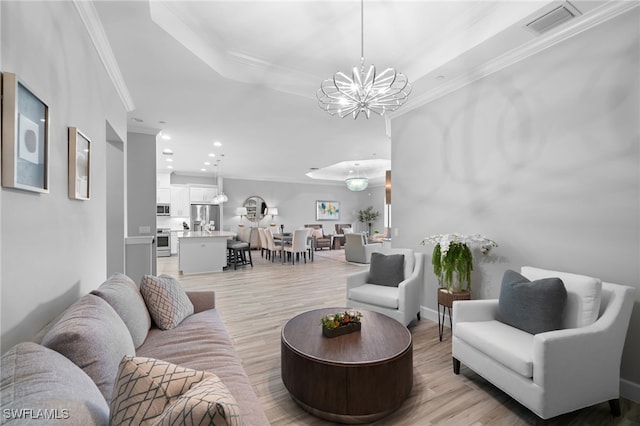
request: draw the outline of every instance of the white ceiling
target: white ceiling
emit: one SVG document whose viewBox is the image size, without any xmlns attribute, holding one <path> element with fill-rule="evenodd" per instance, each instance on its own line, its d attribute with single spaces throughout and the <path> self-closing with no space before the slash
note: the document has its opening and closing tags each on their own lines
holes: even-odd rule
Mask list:
<svg viewBox="0 0 640 426">
<path fill-rule="evenodd" d="M 321 81 L 339 71 L 348 72 L 360 60 L 360 2 L 347 0 L 301 1 L 98 1 L 94 4 L 134 106 L 129 115 L 129 131 L 169 134 L 171 140 L 158 139 L 157 171 L 169 171 L 163 149 L 172 149 L 173 172 L 280 181 L 313 182 L 306 174 L 313 168 L 323 168 L 345 161 L 344 168 L 334 167 L 320 177 L 343 181 L 353 163 L 369 160 L 390 160 L 391 144 L 384 118 L 375 116 L 368 120 L 362 115 L 357 119 L 332 117 L 318 108 L 315 93 Z M 537 36 L 522 26 L 559 3 L 546 1 L 431 1 L 367 0 L 364 4 L 364 60 L 382 69 L 391 66 L 407 75 L 414 87 L 406 108 L 476 66 L 532 40 Z M 583 12 L 594 7 L 594 2 L 572 1 Z M 213 141 L 223 142 L 221 147 L 213 147 Z"/>
</svg>

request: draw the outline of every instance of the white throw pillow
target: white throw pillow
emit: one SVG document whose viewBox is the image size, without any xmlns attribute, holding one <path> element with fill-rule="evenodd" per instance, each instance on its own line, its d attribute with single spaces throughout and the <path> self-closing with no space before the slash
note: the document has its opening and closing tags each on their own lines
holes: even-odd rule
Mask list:
<svg viewBox="0 0 640 426">
<path fill-rule="evenodd" d="M 521 267 L 521 274 L 528 279 L 532 281 L 538 280 L 543 278 L 558 277 L 563 281 L 567 292 L 567 299 L 563 316 L 563 328 L 577 328 L 586 326 L 594 323 L 598 318 L 601 300 L 602 281 L 600 279 L 576 274 L 543 269 L 527 266 Z"/>
</svg>

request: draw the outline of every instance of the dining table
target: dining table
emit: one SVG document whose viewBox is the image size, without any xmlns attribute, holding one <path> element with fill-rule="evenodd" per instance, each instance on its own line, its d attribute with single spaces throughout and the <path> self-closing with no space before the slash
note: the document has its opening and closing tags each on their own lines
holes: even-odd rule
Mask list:
<svg viewBox="0 0 640 426">
<path fill-rule="evenodd" d="M 280 246 L 282 263 L 285 264 L 285 246 L 289 245 L 290 246 L 292 242 L 293 237 L 293 233 L 274 233 L 273 236 L 274 242 L 280 241 Z M 309 257 L 310 261 L 314 261 L 315 241 L 312 236 L 306 237 L 311 244 L 310 245 L 311 249 Z"/>
</svg>

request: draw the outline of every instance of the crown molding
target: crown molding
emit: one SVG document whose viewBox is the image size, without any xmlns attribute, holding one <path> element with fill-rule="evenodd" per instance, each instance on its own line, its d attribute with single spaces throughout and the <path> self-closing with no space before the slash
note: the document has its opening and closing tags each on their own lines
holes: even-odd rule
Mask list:
<svg viewBox="0 0 640 426">
<path fill-rule="evenodd" d="M 111 81 L 125 108 L 126 112 L 130 112 L 135 109 L 135 105 L 127 87 L 99 17 L 94 5 L 93 1 L 81 0 L 73 0 L 75 7 L 83 22 L 86 29 Z"/>
<path fill-rule="evenodd" d="M 454 78 L 435 89 L 426 92 L 409 100 L 402 109 L 387 116 L 389 120 L 398 117 L 447 95 L 490 75 L 517 63 L 529 57 L 539 53 L 575 36 L 640 6 L 640 1 L 625 1 L 611 0 L 588 14 L 574 20 L 566 26 L 556 31 L 551 31 L 478 66 L 461 75 Z"/>
</svg>

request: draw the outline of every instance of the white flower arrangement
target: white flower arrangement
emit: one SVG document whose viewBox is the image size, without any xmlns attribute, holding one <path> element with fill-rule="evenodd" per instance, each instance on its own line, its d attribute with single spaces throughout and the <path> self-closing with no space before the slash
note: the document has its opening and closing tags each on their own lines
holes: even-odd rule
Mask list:
<svg viewBox="0 0 640 426">
<path fill-rule="evenodd" d="M 474 245 L 479 245 L 482 253 L 486 255 L 494 247 L 498 246 L 496 242 L 480 234 L 466 235 L 456 233 L 451 234 L 438 234 L 427 237 L 421 241 L 421 245 L 428 243 L 434 244 L 432 258 L 432 262 L 434 274 L 438 277 L 439 285 L 449 290 L 470 290 L 471 280 L 471 273 L 473 269 L 473 256 L 469 246 Z"/>
<path fill-rule="evenodd" d="M 452 233 L 450 234 L 436 234 L 425 238 L 421 241 L 420 245 L 427 245 L 425 243 L 440 244 L 440 250 L 443 256 L 447 253 L 450 243 L 455 242 L 462 243 L 468 246 L 475 245 L 479 245 L 480 249 L 483 254 L 488 254 L 493 247 L 498 247 L 497 243 L 483 235 L 479 234 L 466 235 L 457 233 Z"/>
</svg>

